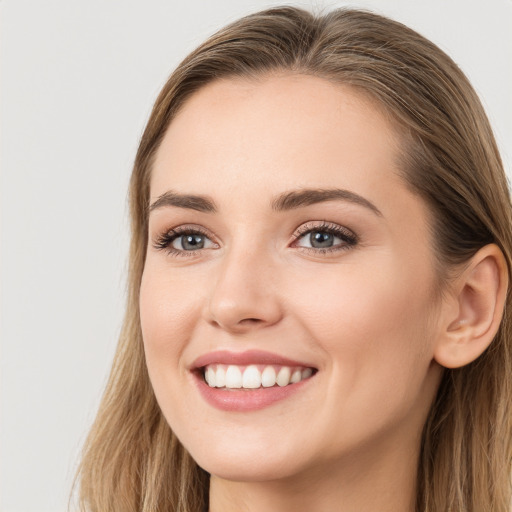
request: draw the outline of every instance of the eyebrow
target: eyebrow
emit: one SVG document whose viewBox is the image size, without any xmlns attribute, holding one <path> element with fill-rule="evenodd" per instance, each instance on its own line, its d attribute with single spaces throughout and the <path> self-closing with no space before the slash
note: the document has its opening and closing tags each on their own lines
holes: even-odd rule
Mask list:
<svg viewBox="0 0 512 512">
<path fill-rule="evenodd" d="M 205 196 L 185 194 L 181 194 L 171 191 L 167 191 L 156 199 L 149 207 L 149 212 L 159 208 L 171 206 L 199 211 L 207 213 L 215 213 L 217 209 L 213 200 Z"/>
<path fill-rule="evenodd" d="M 271 206 L 274 211 L 286 211 L 328 201 L 339 200 L 350 202 L 364 207 L 370 210 L 378 216 L 383 216 L 380 210 L 371 202 L 365 198 L 353 192 L 343 189 L 304 189 L 294 190 L 283 193 L 278 196 L 271 202 Z M 187 194 L 180 194 L 173 191 L 167 191 L 156 199 L 149 207 L 149 212 L 161 208 L 170 206 L 194 210 L 206 213 L 216 213 L 218 210 L 213 200 L 207 196 Z"/>
<path fill-rule="evenodd" d="M 383 217 L 381 211 L 371 202 L 365 198 L 353 192 L 343 189 L 336 189 L 303 189 L 287 192 L 280 195 L 272 201 L 272 209 L 276 211 L 282 211 L 294 209 L 328 201 L 337 200 L 347 201 L 367 208 L 377 215 Z"/>
</svg>

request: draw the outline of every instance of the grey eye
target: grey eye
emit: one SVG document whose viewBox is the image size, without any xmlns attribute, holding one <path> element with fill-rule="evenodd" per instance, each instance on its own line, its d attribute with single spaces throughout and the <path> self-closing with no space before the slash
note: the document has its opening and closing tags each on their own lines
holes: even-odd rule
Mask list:
<svg viewBox="0 0 512 512">
<path fill-rule="evenodd" d="M 320 231 L 316 231 L 309 233 L 309 242 L 312 248 L 325 248 L 332 247 L 336 237 L 332 233 L 328 233 Z"/>
<path fill-rule="evenodd" d="M 193 251 L 198 250 L 210 247 L 214 244 L 207 237 L 201 234 L 194 233 L 190 233 L 179 236 L 172 241 L 172 247 L 178 250 L 187 251 Z"/>
<path fill-rule="evenodd" d="M 329 232 L 325 230 L 312 230 L 301 236 L 298 240 L 297 246 L 302 247 L 317 249 L 330 248 L 336 246 L 346 245 L 348 242 L 341 237 Z"/>
</svg>

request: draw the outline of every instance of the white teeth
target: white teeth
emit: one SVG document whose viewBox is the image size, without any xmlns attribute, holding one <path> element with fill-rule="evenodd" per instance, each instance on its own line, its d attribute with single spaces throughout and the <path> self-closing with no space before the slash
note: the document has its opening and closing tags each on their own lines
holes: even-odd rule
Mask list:
<svg viewBox="0 0 512 512">
<path fill-rule="evenodd" d="M 225 378 L 225 387 L 230 388 L 242 388 L 242 374 L 239 366 L 229 365 L 226 371 Z"/>
<path fill-rule="evenodd" d="M 276 373 L 275 369 L 271 366 L 267 366 L 263 371 L 261 377 L 262 386 L 265 387 L 271 387 L 275 385 L 276 383 Z"/>
<path fill-rule="evenodd" d="M 243 374 L 243 379 L 242 386 L 243 388 L 254 389 L 261 387 L 262 381 L 262 377 L 260 372 L 256 366 L 252 365 L 246 368 Z"/>
<path fill-rule="evenodd" d="M 302 379 L 302 374 L 300 369 L 296 369 L 292 374 L 290 380 L 291 383 L 296 383 L 301 381 Z"/>
<path fill-rule="evenodd" d="M 212 387 L 216 387 L 216 374 L 215 370 L 211 367 L 208 367 L 206 373 L 206 380 L 209 386 Z"/>
<path fill-rule="evenodd" d="M 291 371 L 289 367 L 282 367 L 277 375 L 276 381 L 278 385 L 282 387 L 286 386 L 290 383 Z"/>
<path fill-rule="evenodd" d="M 312 376 L 313 372 L 312 368 L 292 368 L 284 366 L 278 367 L 277 374 L 274 366 L 266 366 L 250 365 L 246 367 L 240 367 L 236 365 L 209 365 L 204 370 L 204 376 L 205 380 L 210 387 L 233 389 L 238 389 L 242 388 L 247 389 L 269 388 L 277 385 L 281 387 L 297 383 Z"/>
<path fill-rule="evenodd" d="M 306 379 L 310 377 L 311 377 L 312 373 L 313 373 L 311 368 L 307 368 L 302 371 L 302 377 L 301 375 L 302 380 Z"/>
<path fill-rule="evenodd" d="M 215 373 L 215 386 L 220 388 L 221 387 L 225 387 L 226 377 L 226 371 L 224 367 L 219 365 Z"/>
</svg>

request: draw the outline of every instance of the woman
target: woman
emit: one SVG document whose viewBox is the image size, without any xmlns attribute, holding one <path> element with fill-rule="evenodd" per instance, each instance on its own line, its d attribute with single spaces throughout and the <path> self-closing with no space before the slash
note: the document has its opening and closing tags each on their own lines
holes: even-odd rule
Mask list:
<svg viewBox="0 0 512 512">
<path fill-rule="evenodd" d="M 164 511 L 295 510 L 348 511 L 508 511 L 510 507 L 510 298 L 507 292 L 511 253 L 509 192 L 499 155 L 482 106 L 461 70 L 437 47 L 403 25 L 367 12 L 340 9 L 318 18 L 300 9 L 283 7 L 247 16 L 214 35 L 180 64 L 158 97 L 139 147 L 131 182 L 132 237 L 129 299 L 124 329 L 106 393 L 86 445 L 79 476 L 83 510 Z"/>
</svg>

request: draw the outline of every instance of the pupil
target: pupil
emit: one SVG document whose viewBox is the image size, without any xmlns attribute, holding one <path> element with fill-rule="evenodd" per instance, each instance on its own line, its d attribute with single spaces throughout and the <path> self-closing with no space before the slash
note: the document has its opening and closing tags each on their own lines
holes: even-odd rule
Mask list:
<svg viewBox="0 0 512 512">
<path fill-rule="evenodd" d="M 193 250 L 200 249 L 204 247 L 204 237 L 201 235 L 186 235 L 182 237 L 182 246 L 184 250 Z"/>
<path fill-rule="evenodd" d="M 323 232 L 313 232 L 310 236 L 310 242 L 312 247 L 316 248 L 320 248 L 331 247 L 333 243 L 334 236 L 332 234 Z"/>
</svg>

